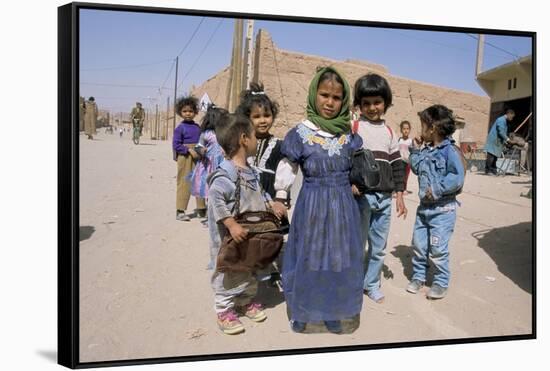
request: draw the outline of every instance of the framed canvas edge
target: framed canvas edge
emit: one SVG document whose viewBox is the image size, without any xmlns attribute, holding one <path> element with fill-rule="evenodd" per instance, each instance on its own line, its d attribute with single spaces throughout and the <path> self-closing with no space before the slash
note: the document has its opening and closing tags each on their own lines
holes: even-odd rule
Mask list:
<svg viewBox="0 0 550 371">
<path fill-rule="evenodd" d="M 78 231 L 79 209 L 79 157 L 78 146 L 79 134 L 74 123 L 78 121 L 78 69 L 79 63 L 78 16 L 81 9 L 105 10 L 177 15 L 243 18 L 252 18 L 260 20 L 371 27 L 448 32 L 466 32 L 499 35 L 532 37 L 533 79 L 532 89 L 534 150 L 533 166 L 536 170 L 536 31 L 526 31 L 386 22 L 359 20 L 322 18 L 189 9 L 96 3 L 73 2 L 58 7 L 58 296 L 58 364 L 72 369 L 216 360 L 243 358 L 384 349 L 441 345 L 474 344 L 479 343 L 537 339 L 536 303 L 536 187 L 533 187 L 532 230 L 532 248 L 533 266 L 532 272 L 533 292 L 531 333 L 522 335 L 501 335 L 482 337 L 376 344 L 338 346 L 318 348 L 306 348 L 238 353 L 226 353 L 141 359 L 111 360 L 96 362 L 79 362 L 79 242 Z M 533 172 L 533 183 L 536 184 L 536 172 Z"/>
</svg>

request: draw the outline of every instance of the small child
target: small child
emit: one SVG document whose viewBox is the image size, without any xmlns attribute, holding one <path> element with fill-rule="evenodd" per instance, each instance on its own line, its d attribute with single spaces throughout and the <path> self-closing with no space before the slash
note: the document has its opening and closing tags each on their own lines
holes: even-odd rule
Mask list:
<svg viewBox="0 0 550 371">
<path fill-rule="evenodd" d="M 407 189 L 408 178 L 410 173 L 409 154 L 409 148 L 412 144 L 412 138 L 409 137 L 411 129 L 410 121 L 403 120 L 400 124 L 400 128 L 401 136 L 398 141 L 401 157 L 404 163 L 405 170 L 404 179 L 404 188 L 407 193 L 413 193 Z"/>
<path fill-rule="evenodd" d="M 384 261 L 385 253 L 391 218 L 392 193 L 396 192 L 397 217 L 406 217 L 407 213 L 403 198 L 404 184 L 404 169 L 399 150 L 398 142 L 392 130 L 386 123 L 383 117 L 392 103 L 392 93 L 387 80 L 379 75 L 370 73 L 363 76 L 356 81 L 354 91 L 354 106 L 359 106 L 361 114 L 358 131 L 363 140 L 363 147 L 372 151 L 380 168 L 380 183 L 379 187 L 364 194 L 360 193 L 356 186 L 352 186 L 352 191 L 356 195 L 361 215 L 361 230 L 363 247 L 368 243 L 368 250 L 365 261 L 365 274 L 363 288 L 370 299 L 378 303 L 382 303 L 385 295 L 380 291 L 381 283 L 380 279 Z"/>
<path fill-rule="evenodd" d="M 271 134 L 270 130 L 277 115 L 278 111 L 278 105 L 268 97 L 264 90 L 263 84 L 251 83 L 249 89 L 244 91 L 241 95 L 241 100 L 239 105 L 236 109 L 236 113 L 239 113 L 250 118 L 255 128 L 255 133 L 258 140 L 258 147 L 255 156 L 249 158 L 249 163 L 260 170 L 260 182 L 264 190 L 273 198 L 275 198 L 275 190 L 274 185 L 275 177 L 275 173 L 278 163 L 284 158 L 281 153 L 281 147 L 282 141 Z"/>
<path fill-rule="evenodd" d="M 223 161 L 218 168 L 208 178 L 209 188 L 208 209 L 210 238 L 212 242 L 212 257 L 217 255 L 224 237 L 229 232 L 236 242 L 242 242 L 247 236 L 248 231 L 239 225 L 234 218 L 237 182 L 240 182 L 240 212 L 251 211 L 266 211 L 271 201 L 270 196 L 261 190 L 258 173 L 247 163 L 247 157 L 252 156 L 256 153 L 257 142 L 253 124 L 246 116 L 231 114 L 216 129 L 216 135 L 219 143 L 225 152 L 227 160 Z M 219 328 L 226 334 L 237 334 L 244 331 L 244 327 L 237 314 L 242 313 L 253 321 L 258 322 L 264 321 L 267 317 L 260 304 L 251 300 L 257 295 L 257 282 L 253 272 L 219 272 L 215 269 L 211 281 L 215 296 L 215 308 Z"/>
<path fill-rule="evenodd" d="M 207 111 L 201 122 L 201 132 L 198 143 L 195 149 L 199 156 L 196 166 L 189 176 L 191 183 L 191 195 L 200 198 L 206 199 L 208 194 L 208 186 L 206 180 L 208 175 L 214 171 L 224 159 L 224 155 L 223 150 L 217 141 L 215 131 L 216 126 L 224 116 L 228 114 L 228 111 L 212 104 L 208 106 Z"/>
<path fill-rule="evenodd" d="M 282 141 L 271 134 L 270 130 L 277 115 L 278 111 L 278 105 L 275 101 L 271 100 L 265 92 L 262 84 L 255 83 L 251 83 L 249 89 L 242 92 L 240 104 L 235 111 L 250 118 L 255 128 L 256 137 L 258 141 L 256 155 L 248 158 L 249 164 L 257 169 L 260 173 L 260 183 L 263 189 L 274 199 L 275 197 L 275 172 L 280 161 L 284 158 L 281 152 L 281 147 Z M 271 285 L 276 285 L 280 280 L 280 274 L 278 271 L 279 262 L 275 262 L 257 274 L 259 280 L 269 280 Z M 284 227 L 288 226 L 288 219 L 283 219 L 282 223 Z M 290 200 L 290 192 L 288 192 L 285 204 L 288 204 Z"/>
<path fill-rule="evenodd" d="M 198 112 L 198 98 L 191 96 L 179 98 L 176 104 L 176 112 L 184 119 L 174 130 L 173 142 L 172 146 L 174 154 L 174 158 L 177 162 L 177 178 L 176 219 L 182 221 L 189 221 L 190 217 L 186 212 L 191 194 L 191 183 L 186 177 L 192 171 L 199 156 L 193 148 L 198 144 L 201 129 L 197 123 L 193 120 Z M 204 198 L 196 197 L 197 215 L 204 217 L 206 214 L 206 208 Z"/>
<path fill-rule="evenodd" d="M 411 293 L 416 294 L 425 283 L 428 264 L 428 255 L 430 255 L 435 273 L 432 286 L 426 297 L 430 299 L 440 299 L 445 297 L 448 289 L 450 276 L 449 263 L 449 242 L 455 226 L 457 205 L 456 196 L 461 191 L 464 181 L 464 168 L 459 150 L 454 144 L 451 136 L 455 130 L 455 122 L 450 109 L 441 105 L 434 105 L 419 113 L 422 129 L 421 138 L 415 138 L 415 144 L 419 145 L 424 141 L 427 145 L 423 148 L 410 147 L 410 162 L 413 173 L 418 175 L 420 204 L 417 209 L 413 235 L 414 255 L 412 259 L 413 267 L 413 277 L 406 290 Z"/>
</svg>

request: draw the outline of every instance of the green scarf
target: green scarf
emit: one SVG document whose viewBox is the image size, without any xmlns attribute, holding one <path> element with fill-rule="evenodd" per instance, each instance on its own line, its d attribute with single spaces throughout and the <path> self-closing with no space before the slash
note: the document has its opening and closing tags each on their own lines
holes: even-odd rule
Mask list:
<svg viewBox="0 0 550 371">
<path fill-rule="evenodd" d="M 350 108 L 349 104 L 350 94 L 350 88 L 348 83 L 343 75 L 333 67 L 326 67 L 317 72 L 310 84 L 308 95 L 307 114 L 307 118 L 323 130 L 334 135 L 340 135 L 350 131 Z M 344 94 L 341 109 L 337 116 L 331 119 L 324 118 L 318 114 L 316 107 L 316 99 L 319 82 L 321 75 L 328 70 L 336 73 L 344 82 L 343 91 Z"/>
</svg>

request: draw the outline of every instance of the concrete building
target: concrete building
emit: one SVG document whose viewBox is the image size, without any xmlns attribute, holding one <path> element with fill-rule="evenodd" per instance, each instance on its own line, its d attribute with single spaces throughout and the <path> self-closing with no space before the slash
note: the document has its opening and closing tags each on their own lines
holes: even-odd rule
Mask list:
<svg viewBox="0 0 550 371">
<path fill-rule="evenodd" d="M 514 120 L 509 126 L 509 131 L 514 131 L 525 119 L 533 111 L 532 104 L 532 56 L 528 55 L 510 63 L 498 66 L 489 70 L 478 73 L 476 79 L 481 88 L 485 91 L 490 98 L 490 112 L 487 127 L 487 133 L 497 117 L 503 114 L 506 109 L 510 108 L 514 110 L 516 114 Z M 522 136 L 526 136 L 529 124 L 528 122 L 520 128 L 517 133 Z"/>
</svg>

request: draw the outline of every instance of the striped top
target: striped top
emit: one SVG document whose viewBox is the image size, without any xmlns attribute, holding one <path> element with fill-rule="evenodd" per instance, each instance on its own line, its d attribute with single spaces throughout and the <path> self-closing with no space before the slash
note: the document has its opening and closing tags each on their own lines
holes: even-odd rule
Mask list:
<svg viewBox="0 0 550 371">
<path fill-rule="evenodd" d="M 372 192 L 383 192 L 404 191 L 404 168 L 399 149 L 398 138 L 390 127 L 383 121 L 375 123 L 365 120 L 363 117 L 359 122 L 359 126 L 358 133 L 363 140 L 363 147 L 373 152 L 374 156 L 380 167 L 381 181 L 379 189 Z"/>
</svg>

